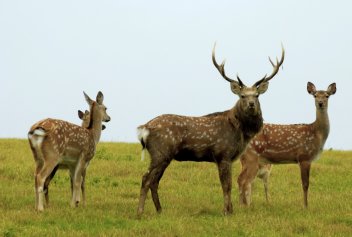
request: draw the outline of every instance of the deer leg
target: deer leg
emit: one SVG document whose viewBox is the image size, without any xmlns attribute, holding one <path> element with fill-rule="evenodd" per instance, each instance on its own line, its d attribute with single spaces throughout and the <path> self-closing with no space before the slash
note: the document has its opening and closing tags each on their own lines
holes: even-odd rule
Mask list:
<svg viewBox="0 0 352 237">
<path fill-rule="evenodd" d="M 38 210 L 39 197 L 38 188 L 37 176 L 42 169 L 43 167 L 44 161 L 41 159 L 39 159 L 40 155 L 39 156 L 37 150 L 32 147 L 32 144 L 31 147 L 35 160 L 36 165 L 36 169 L 34 174 L 35 188 L 34 186 L 35 194 L 35 210 Z"/>
<path fill-rule="evenodd" d="M 82 203 L 85 207 L 85 179 L 86 171 L 85 169 L 82 173 L 82 182 L 81 186 L 82 194 Z M 73 182 L 75 173 L 75 169 L 70 169 L 70 182 L 71 194 L 71 198 L 73 198 Z"/>
<path fill-rule="evenodd" d="M 82 203 L 84 207 L 85 205 L 85 183 L 86 169 L 84 169 L 84 171 L 82 173 L 82 182 L 81 186 L 82 196 Z"/>
<path fill-rule="evenodd" d="M 72 181 L 73 185 L 72 186 L 73 188 L 71 206 L 73 207 L 77 207 L 80 201 L 80 191 L 82 183 L 82 174 L 85 168 L 85 163 L 86 163 L 82 155 L 81 158 L 79 161 L 75 170 L 74 177 Z"/>
<path fill-rule="evenodd" d="M 264 188 L 265 192 L 266 201 L 269 202 L 269 185 L 268 181 L 269 177 L 269 173 L 266 173 L 262 178 L 264 184 Z"/>
<path fill-rule="evenodd" d="M 249 206 L 251 202 L 251 193 L 252 183 L 256 176 L 257 170 L 258 169 L 243 169 L 241 173 L 238 178 L 239 192 L 240 198 L 240 204 L 242 205 Z"/>
<path fill-rule="evenodd" d="M 142 183 L 140 193 L 139 203 L 137 212 L 137 216 L 140 217 L 142 214 L 144 210 L 145 201 L 147 194 L 148 191 L 150 186 L 150 178 L 152 174 L 151 170 L 149 170 L 143 175 L 142 179 Z"/>
<path fill-rule="evenodd" d="M 37 176 L 42 168 L 43 167 L 43 163 L 41 162 L 36 162 L 36 169 L 34 177 L 35 185 L 35 210 L 38 210 L 39 196 L 38 189 L 38 185 Z"/>
<path fill-rule="evenodd" d="M 165 170 L 169 164 L 169 162 L 165 162 L 156 168 L 157 170 L 155 175 L 152 179 L 151 181 L 150 188 L 152 196 L 153 201 L 157 212 L 160 213 L 161 213 L 162 209 L 160 203 L 158 192 L 159 183 L 163 175 Z"/>
<path fill-rule="evenodd" d="M 311 164 L 312 163 L 303 161 L 299 163 L 300 167 L 301 174 L 302 186 L 304 194 L 304 205 L 306 209 L 308 206 L 308 196 L 309 180 L 310 170 Z"/>
<path fill-rule="evenodd" d="M 269 184 L 268 182 L 272 166 L 271 164 L 260 164 L 259 167 L 259 169 L 257 177 L 259 177 L 263 181 L 265 193 L 267 203 L 268 201 L 269 203 Z"/>
<path fill-rule="evenodd" d="M 220 181 L 222 186 L 224 199 L 224 215 L 232 214 L 233 212 L 233 208 L 231 199 L 232 179 L 231 171 L 232 167 L 232 162 L 227 160 L 223 160 L 217 164 L 219 173 Z"/>
<path fill-rule="evenodd" d="M 70 184 L 71 196 L 71 200 L 73 197 L 73 183 L 75 172 L 75 166 L 73 169 L 72 166 L 69 170 L 70 180 Z"/>
<path fill-rule="evenodd" d="M 252 183 L 256 176 L 258 172 L 258 158 L 255 156 L 248 154 L 244 154 L 241 158 L 242 170 L 237 180 L 239 188 L 239 200 L 241 205 L 244 205 L 249 206 L 251 202 L 251 191 Z"/>
<path fill-rule="evenodd" d="M 149 169 L 144 175 L 142 179 L 142 183 L 141 188 L 139 202 L 137 213 L 137 215 L 139 218 L 142 214 L 144 210 L 145 200 L 148 192 L 150 188 L 152 179 L 155 179 L 156 175 L 161 172 L 161 169 L 157 170 L 160 165 L 160 163 L 152 160 Z M 166 165 L 165 169 L 167 167 Z"/>
<path fill-rule="evenodd" d="M 38 199 L 37 204 L 37 210 L 39 211 L 43 211 L 44 209 L 44 184 L 49 175 L 50 175 L 57 164 L 56 159 L 51 159 L 49 158 L 44 164 L 42 169 L 40 171 L 36 176 L 36 189 Z"/>
<path fill-rule="evenodd" d="M 49 188 L 48 188 L 51 181 L 55 175 L 58 169 L 58 164 L 53 170 L 50 175 L 49 175 L 45 181 L 44 186 L 44 191 L 46 204 L 48 207 L 49 203 Z"/>
</svg>

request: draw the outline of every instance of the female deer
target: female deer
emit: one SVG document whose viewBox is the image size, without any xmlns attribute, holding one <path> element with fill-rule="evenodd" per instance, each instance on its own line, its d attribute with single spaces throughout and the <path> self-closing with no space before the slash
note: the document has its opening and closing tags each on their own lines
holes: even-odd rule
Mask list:
<svg viewBox="0 0 352 237">
<path fill-rule="evenodd" d="M 308 82 L 307 87 L 308 93 L 314 96 L 316 109 L 316 119 L 313 123 L 309 124 L 279 125 L 275 124 L 264 124 L 262 131 L 256 135 L 249 145 L 244 153 L 241 157 L 242 170 L 238 178 L 238 182 L 240 193 L 240 203 L 250 206 L 251 196 L 251 184 L 258 172 L 259 167 L 265 176 L 264 183 L 267 187 L 267 180 L 270 170 L 267 166 L 263 166 L 263 164 L 279 164 L 298 163 L 300 168 L 301 174 L 302 185 L 304 193 L 304 206 L 308 207 L 308 200 L 307 200 L 309 184 L 309 175 L 311 163 L 318 158 L 323 149 L 324 145 L 329 133 L 328 102 L 329 97 L 336 93 L 336 84 L 332 83 L 326 91 L 321 90 L 317 91 L 313 83 Z M 266 187 L 266 197 L 268 191 Z"/>
<path fill-rule="evenodd" d="M 35 178 L 36 208 L 39 212 L 44 210 L 44 183 L 57 165 L 62 165 L 66 166 L 70 169 L 74 170 L 73 185 L 73 192 L 71 206 L 77 206 L 80 201 L 80 189 L 82 181 L 82 175 L 95 153 L 96 146 L 99 141 L 101 133 L 103 121 L 108 122 L 110 119 L 106 112 L 106 108 L 103 103 L 104 97 L 100 91 L 95 102 L 84 93 L 85 98 L 90 107 L 90 112 L 91 118 L 88 128 L 83 128 L 77 125 L 65 121 L 54 119 L 47 119 L 40 121 L 33 125 L 28 133 L 28 138 L 36 164 Z"/>
</svg>

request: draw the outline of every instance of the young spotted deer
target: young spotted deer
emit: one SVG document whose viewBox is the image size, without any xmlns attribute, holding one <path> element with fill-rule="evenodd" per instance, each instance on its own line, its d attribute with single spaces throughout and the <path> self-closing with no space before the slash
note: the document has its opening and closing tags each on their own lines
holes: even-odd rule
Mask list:
<svg viewBox="0 0 352 237">
<path fill-rule="evenodd" d="M 99 92 L 95 101 L 91 99 L 84 93 L 85 98 L 90 107 L 90 122 L 87 128 L 82 127 L 65 121 L 50 118 L 40 121 L 33 125 L 28 133 L 28 138 L 36 164 L 35 176 L 36 210 L 40 211 L 44 211 L 44 183 L 57 165 L 66 167 L 73 172 L 73 188 L 71 206 L 77 206 L 80 201 L 80 189 L 82 182 L 82 177 L 84 172 L 95 153 L 96 146 L 100 139 L 102 127 L 102 121 L 106 122 L 110 121 L 110 117 L 106 114 L 106 108 L 103 102 L 104 98 L 103 94 Z"/>
<path fill-rule="evenodd" d="M 250 205 L 251 199 L 251 185 L 260 168 L 262 175 L 263 173 L 266 196 L 268 195 L 267 185 L 271 164 L 279 164 L 298 163 L 300 168 L 301 174 L 302 186 L 304 194 L 304 206 L 308 207 L 308 200 L 307 200 L 309 184 L 309 176 L 311 163 L 318 158 L 323 149 L 324 145 L 329 133 L 328 102 L 329 97 L 336 93 L 336 84 L 332 83 L 326 91 L 321 90 L 317 91 L 313 83 L 308 82 L 307 87 L 308 93 L 314 96 L 316 109 L 316 119 L 313 123 L 309 124 L 279 125 L 273 124 L 264 124 L 262 131 L 255 136 L 241 157 L 242 170 L 238 178 L 238 184 L 240 192 L 240 203 L 246 205 Z"/>
<path fill-rule="evenodd" d="M 237 103 L 230 110 L 215 113 L 199 117 L 192 117 L 177 115 L 167 114 L 156 117 L 147 123 L 138 127 L 138 137 L 143 147 L 149 152 L 151 160 L 148 171 L 143 175 L 137 214 L 140 217 L 143 212 L 147 194 L 150 188 L 153 201 L 157 212 L 161 212 L 161 207 L 158 194 L 158 190 L 159 182 L 162 177 L 165 170 L 172 160 L 182 161 L 213 162 L 217 164 L 219 176 L 223 191 L 224 201 L 224 215 L 229 214 L 233 212 L 231 197 L 232 181 L 231 173 L 232 169 L 232 163 L 243 151 L 249 142 L 262 127 L 263 121 L 260 105 L 258 97 L 267 90 L 269 82 L 277 73 L 284 60 L 284 50 L 282 47 L 282 57 L 280 61 L 277 60 L 276 65 L 271 62 L 273 66 L 273 73 L 269 76 L 265 76 L 251 87 L 246 87 L 237 75 L 237 81 L 231 79 L 225 75 L 224 62 L 219 65 L 215 59 L 215 44 L 212 54 L 213 63 L 224 79 L 230 82 L 232 92 L 240 97 Z"/>
<path fill-rule="evenodd" d="M 69 167 L 64 165 L 57 165 L 53 170 L 52 172 L 47 178 L 44 184 L 44 190 L 46 205 L 49 205 L 49 185 L 51 181 L 55 175 L 58 169 L 69 169 Z M 82 122 L 81 126 L 84 128 L 88 128 L 90 121 L 90 114 L 88 110 L 85 110 L 85 113 L 80 110 L 78 110 L 78 116 L 82 121 Z M 82 173 L 82 182 L 81 186 L 82 196 L 82 202 L 84 206 L 85 204 L 85 182 L 86 168 Z M 71 191 L 71 195 L 73 192 L 73 183 L 74 169 L 70 169 L 70 177 Z M 106 129 L 105 125 L 102 125 L 102 130 Z"/>
</svg>

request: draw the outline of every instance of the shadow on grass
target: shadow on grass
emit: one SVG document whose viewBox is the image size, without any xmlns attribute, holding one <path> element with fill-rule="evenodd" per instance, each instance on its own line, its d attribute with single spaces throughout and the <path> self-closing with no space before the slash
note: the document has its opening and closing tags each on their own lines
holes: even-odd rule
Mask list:
<svg viewBox="0 0 352 237">
<path fill-rule="evenodd" d="M 221 211 L 222 210 L 215 210 L 207 208 L 203 208 L 199 210 L 194 213 L 191 214 L 192 217 L 213 217 L 218 216 L 216 217 L 223 216 L 224 216 Z"/>
</svg>

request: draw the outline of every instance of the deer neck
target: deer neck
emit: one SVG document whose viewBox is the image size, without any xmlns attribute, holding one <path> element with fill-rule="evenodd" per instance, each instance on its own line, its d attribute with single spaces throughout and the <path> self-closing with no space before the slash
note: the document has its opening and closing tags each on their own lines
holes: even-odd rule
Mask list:
<svg viewBox="0 0 352 237">
<path fill-rule="evenodd" d="M 94 139 L 96 145 L 99 142 L 101 134 L 102 126 L 102 118 L 95 103 L 93 103 L 90 110 L 90 123 L 88 127 L 88 128 Z"/>
<path fill-rule="evenodd" d="M 330 127 L 329 125 L 329 121 L 327 109 L 318 109 L 317 107 L 316 112 L 316 119 L 314 123 L 313 124 L 314 127 L 316 132 L 321 134 L 323 139 L 324 139 L 325 141 L 328 136 Z"/>
<path fill-rule="evenodd" d="M 241 109 L 241 105 L 240 107 L 238 102 L 229 112 L 229 119 L 233 126 L 236 127 L 240 127 L 240 128 L 243 133 L 245 139 L 248 140 L 253 138 L 261 129 L 263 125 L 263 120 L 261 112 L 261 110 L 259 110 L 258 114 L 254 115 L 250 115 Z"/>
</svg>

